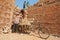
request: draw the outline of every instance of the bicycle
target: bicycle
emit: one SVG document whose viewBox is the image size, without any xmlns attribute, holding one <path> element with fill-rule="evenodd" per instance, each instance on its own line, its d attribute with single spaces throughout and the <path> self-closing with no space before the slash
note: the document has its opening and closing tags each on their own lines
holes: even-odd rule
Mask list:
<svg viewBox="0 0 60 40">
<path fill-rule="evenodd" d="M 46 28 L 41 26 L 45 23 L 39 23 L 38 26 L 38 32 L 37 32 L 40 38 L 45 39 L 47 39 L 50 35 L 49 30 Z M 30 32 L 28 33 L 34 32 L 32 31 L 36 31 L 34 29 L 34 25 L 35 25 L 37 24 L 32 24 L 30 28 L 29 27 Z"/>
<path fill-rule="evenodd" d="M 4 26 L 6 27 L 2 28 L 2 33 L 6 34 L 11 32 L 11 30 L 8 26 Z"/>
</svg>

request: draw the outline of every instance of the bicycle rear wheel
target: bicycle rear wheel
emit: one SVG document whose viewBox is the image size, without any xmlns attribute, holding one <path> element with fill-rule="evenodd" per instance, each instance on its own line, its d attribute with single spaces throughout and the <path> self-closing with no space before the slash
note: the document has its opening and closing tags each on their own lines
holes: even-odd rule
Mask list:
<svg viewBox="0 0 60 40">
<path fill-rule="evenodd" d="M 38 33 L 40 37 L 40 38 L 45 39 L 47 39 L 50 35 L 50 34 L 47 28 L 43 28 L 39 29 Z"/>
</svg>

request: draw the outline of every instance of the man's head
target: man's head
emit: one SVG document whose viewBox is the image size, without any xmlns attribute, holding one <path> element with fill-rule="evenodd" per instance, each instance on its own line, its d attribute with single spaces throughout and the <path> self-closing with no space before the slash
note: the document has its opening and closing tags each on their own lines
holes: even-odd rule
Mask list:
<svg viewBox="0 0 60 40">
<path fill-rule="evenodd" d="M 22 9 L 21 12 L 23 14 L 27 14 L 27 10 Z"/>
<path fill-rule="evenodd" d="M 23 18 L 27 16 L 27 10 L 22 9 L 21 12 L 23 16 Z"/>
</svg>

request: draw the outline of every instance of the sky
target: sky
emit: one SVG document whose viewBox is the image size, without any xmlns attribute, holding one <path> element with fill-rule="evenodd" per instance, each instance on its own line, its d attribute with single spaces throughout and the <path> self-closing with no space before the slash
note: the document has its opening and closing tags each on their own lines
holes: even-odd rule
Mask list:
<svg viewBox="0 0 60 40">
<path fill-rule="evenodd" d="M 24 1 L 29 1 L 29 4 L 32 5 L 33 5 L 38 2 L 38 0 L 16 0 L 15 4 L 18 5 L 18 6 L 21 10 L 23 7 L 23 5 Z"/>
</svg>

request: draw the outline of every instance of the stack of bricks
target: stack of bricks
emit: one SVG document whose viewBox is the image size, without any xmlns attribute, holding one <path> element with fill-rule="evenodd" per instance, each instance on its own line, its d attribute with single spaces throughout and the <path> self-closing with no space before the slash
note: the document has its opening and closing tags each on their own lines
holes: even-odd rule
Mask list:
<svg viewBox="0 0 60 40">
<path fill-rule="evenodd" d="M 11 26 L 12 19 L 14 10 L 15 0 L 0 0 L 0 29 L 6 26 L 9 27 Z"/>
<path fill-rule="evenodd" d="M 40 21 L 38 22 L 43 23 L 43 27 L 46 27 L 49 31 L 51 34 L 60 34 L 60 30 L 59 32 L 60 28 L 60 0 L 40 0 L 38 3 L 33 6 L 32 6 L 27 9 L 29 13 L 28 16 L 28 18 L 32 18 L 33 16 L 35 18 L 35 22 Z M 44 3 L 42 6 L 43 1 Z"/>
</svg>

